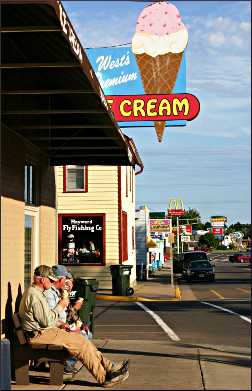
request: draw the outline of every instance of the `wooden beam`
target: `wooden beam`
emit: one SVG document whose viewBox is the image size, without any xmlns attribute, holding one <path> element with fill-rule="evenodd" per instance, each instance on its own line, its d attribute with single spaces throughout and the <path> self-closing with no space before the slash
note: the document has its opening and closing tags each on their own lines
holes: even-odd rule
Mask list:
<svg viewBox="0 0 252 391">
<path fill-rule="evenodd" d="M 93 94 L 97 95 L 97 92 L 92 90 L 79 90 L 63 89 L 59 89 L 55 90 L 54 89 L 50 90 L 16 90 L 8 91 L 6 90 L 1 92 L 2 95 L 51 95 L 70 94 Z"/>
<path fill-rule="evenodd" d="M 68 63 L 70 62 L 63 63 L 57 62 L 59 63 L 10 63 L 2 64 L 0 65 L 0 69 L 22 69 L 41 68 L 80 68 L 80 63 Z"/>
<path fill-rule="evenodd" d="M 80 140 L 89 141 L 93 140 L 93 141 L 112 140 L 117 140 L 117 138 L 115 137 L 103 137 L 99 136 L 95 137 L 91 137 L 83 135 L 84 136 L 70 136 L 70 140 Z M 55 137 L 50 136 L 46 137 L 39 137 L 33 136 L 28 138 L 31 140 L 38 141 L 51 141 L 49 140 L 56 141 L 63 141 L 61 140 L 69 141 L 69 136 L 61 137 L 63 136 Z"/>
<path fill-rule="evenodd" d="M 61 158 L 70 158 L 68 159 L 77 158 L 81 158 L 83 159 L 88 158 L 92 158 L 96 157 L 101 158 L 107 158 L 122 157 L 127 158 L 127 154 L 125 150 L 125 153 L 105 154 L 98 153 L 96 154 L 70 154 L 72 155 L 64 154 L 54 154 L 51 156 L 50 157 L 54 159 Z"/>
<path fill-rule="evenodd" d="M 2 114 L 3 116 L 10 115 L 44 115 L 51 114 L 49 115 L 62 114 L 107 114 L 104 107 L 104 109 L 105 110 L 99 109 L 75 110 L 11 110 L 3 111 Z"/>
<path fill-rule="evenodd" d="M 118 146 L 84 146 L 84 147 L 76 145 L 77 146 L 68 146 L 62 145 L 64 146 L 58 146 L 56 147 L 50 146 L 45 149 L 50 150 L 88 150 L 115 150 L 122 149 L 122 147 Z M 87 140 L 86 139 L 84 136 L 83 141 Z M 71 138 L 68 140 L 71 141 Z"/>
<path fill-rule="evenodd" d="M 10 125 L 16 130 L 37 130 L 48 129 L 53 130 L 72 129 L 114 129 L 115 131 L 115 127 L 112 125 L 114 124 L 106 125 L 93 124 L 87 125 L 77 125 L 79 124 L 73 125 L 49 125 L 51 124 L 45 125 L 26 125 L 24 124 L 15 126 L 15 124 Z"/>
<path fill-rule="evenodd" d="M 12 26 L 10 27 L 1 27 L 0 29 L 0 33 L 17 33 L 22 32 L 26 33 L 43 32 L 61 32 L 61 29 L 54 26 Z"/>
</svg>

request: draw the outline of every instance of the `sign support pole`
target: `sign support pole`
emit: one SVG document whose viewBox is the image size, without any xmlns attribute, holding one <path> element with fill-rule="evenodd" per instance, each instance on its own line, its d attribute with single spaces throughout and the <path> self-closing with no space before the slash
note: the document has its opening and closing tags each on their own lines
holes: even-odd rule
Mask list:
<svg viewBox="0 0 252 391">
<path fill-rule="evenodd" d="M 177 215 L 177 254 L 181 253 L 179 251 L 179 218 Z"/>
<path fill-rule="evenodd" d="M 170 257 L 171 273 L 171 287 L 174 288 L 174 280 L 173 265 L 173 250 L 172 243 L 170 243 Z M 171 234 L 172 232 L 172 219 L 171 221 Z"/>
</svg>

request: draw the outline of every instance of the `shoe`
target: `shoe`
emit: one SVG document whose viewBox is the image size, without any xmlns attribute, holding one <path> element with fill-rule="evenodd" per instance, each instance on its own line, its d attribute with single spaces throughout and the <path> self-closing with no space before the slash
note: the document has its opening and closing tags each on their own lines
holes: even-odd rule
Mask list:
<svg viewBox="0 0 252 391">
<path fill-rule="evenodd" d="M 121 374 L 127 371 L 128 369 L 129 364 L 129 360 L 127 359 L 128 360 L 124 360 L 120 362 L 113 362 L 111 370 L 108 372 L 110 373 L 121 372 L 117 374 Z"/>
<path fill-rule="evenodd" d="M 68 365 L 64 366 L 64 374 L 75 374 L 79 371 L 77 369 L 72 366 Z"/>
<path fill-rule="evenodd" d="M 113 372 L 108 379 L 106 375 L 105 383 L 101 384 L 102 387 L 107 388 L 112 387 L 120 383 L 121 383 L 126 380 L 129 376 L 129 371 L 127 371 L 122 374 L 116 374 L 116 376 L 113 376 Z"/>
</svg>

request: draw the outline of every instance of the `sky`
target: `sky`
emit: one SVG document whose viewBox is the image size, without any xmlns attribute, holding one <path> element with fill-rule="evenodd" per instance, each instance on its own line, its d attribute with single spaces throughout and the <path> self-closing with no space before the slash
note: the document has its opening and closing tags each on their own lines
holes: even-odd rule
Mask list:
<svg viewBox="0 0 252 391">
<path fill-rule="evenodd" d="M 187 73 L 187 92 L 198 97 L 201 107 L 198 117 L 183 127 L 172 127 L 166 128 L 162 143 L 158 143 L 154 128 L 141 128 L 123 129 L 123 132 L 133 139 L 144 164 L 144 171 L 136 177 L 136 207 L 147 205 L 151 211 L 167 211 L 170 198 L 181 198 L 185 209 L 193 208 L 198 210 L 204 223 L 213 215 L 226 216 L 228 225 L 238 222 L 251 223 L 251 124 L 250 120 L 251 98 L 251 14 L 249 1 L 175 1 L 171 2 L 177 7 L 188 30 L 189 39 L 186 51 Z M 130 43 L 135 30 L 137 17 L 144 7 L 152 2 L 134 1 L 63 1 L 63 5 L 84 48 L 97 48 Z"/>
</svg>

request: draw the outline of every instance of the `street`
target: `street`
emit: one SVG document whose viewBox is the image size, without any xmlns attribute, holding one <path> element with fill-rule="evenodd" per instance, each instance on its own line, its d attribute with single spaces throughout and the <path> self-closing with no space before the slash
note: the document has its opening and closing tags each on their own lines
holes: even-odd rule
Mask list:
<svg viewBox="0 0 252 391">
<path fill-rule="evenodd" d="M 134 389 L 205 389 L 250 389 L 250 330 L 251 326 L 250 295 L 250 266 L 246 264 L 230 264 L 226 258 L 219 255 L 211 257 L 215 262 L 216 282 L 201 282 L 187 283 L 180 281 L 180 287 L 182 291 L 182 301 L 160 302 L 156 301 L 140 303 L 130 302 L 97 301 L 95 324 L 95 339 L 99 342 L 99 346 L 104 352 L 113 356 L 114 348 L 118 346 L 124 347 L 117 352 L 122 356 L 129 355 L 132 362 L 131 366 L 134 379 Z M 145 374 L 145 383 L 140 378 L 139 369 L 147 370 L 151 362 L 154 370 Z M 163 378 L 165 371 L 160 372 L 160 365 L 167 367 L 168 378 Z M 132 388 L 132 383 L 125 382 L 121 389 Z M 155 278 L 152 283 L 155 291 Z M 164 276 L 160 281 L 164 284 Z M 181 375 L 185 376 L 183 381 Z"/>
<path fill-rule="evenodd" d="M 170 327 L 183 343 L 230 347 L 250 349 L 250 325 L 249 320 L 251 316 L 250 299 L 250 268 L 248 264 L 229 264 L 225 258 L 216 257 L 215 264 L 216 281 L 212 283 L 206 282 L 196 282 L 190 283 L 180 282 L 182 291 L 185 284 L 192 290 L 195 300 L 183 300 L 183 294 L 181 302 L 149 302 L 143 304 L 148 308 L 158 314 L 165 323 Z M 98 301 L 96 309 L 95 330 L 95 338 L 127 339 L 138 340 L 167 340 L 168 336 L 153 319 L 135 303 L 124 302 Z M 223 310 L 210 306 L 211 303 L 224 309 Z M 234 313 L 225 312 L 225 309 L 233 311 Z M 244 320 L 239 315 L 244 316 Z"/>
</svg>

